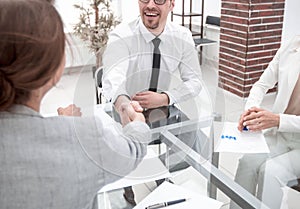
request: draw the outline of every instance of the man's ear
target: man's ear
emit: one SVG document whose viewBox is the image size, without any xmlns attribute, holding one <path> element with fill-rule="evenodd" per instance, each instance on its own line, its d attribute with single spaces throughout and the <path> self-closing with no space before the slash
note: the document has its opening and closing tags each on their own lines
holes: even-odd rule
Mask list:
<svg viewBox="0 0 300 209">
<path fill-rule="evenodd" d="M 170 3 L 171 1 L 170 7 L 170 11 L 173 11 L 173 9 L 175 5 L 175 0 L 171 0 Z"/>
</svg>

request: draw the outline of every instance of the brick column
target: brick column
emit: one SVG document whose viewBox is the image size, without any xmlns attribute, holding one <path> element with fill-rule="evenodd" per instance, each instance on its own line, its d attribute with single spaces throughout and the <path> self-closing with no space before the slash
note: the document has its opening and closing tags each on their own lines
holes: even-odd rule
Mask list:
<svg viewBox="0 0 300 209">
<path fill-rule="evenodd" d="M 222 0 L 221 19 L 220 45 L 219 64 L 219 86 L 226 90 L 231 92 L 241 97 L 247 97 L 252 86 L 259 78 L 262 73 L 274 56 L 280 46 L 282 33 L 283 19 L 285 0 Z"/>
</svg>

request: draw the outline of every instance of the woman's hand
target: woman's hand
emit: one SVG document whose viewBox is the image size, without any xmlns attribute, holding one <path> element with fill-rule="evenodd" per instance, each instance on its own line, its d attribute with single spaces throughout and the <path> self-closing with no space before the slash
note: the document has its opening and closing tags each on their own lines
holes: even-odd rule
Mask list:
<svg viewBox="0 0 300 209">
<path fill-rule="evenodd" d="M 275 127 L 279 127 L 280 118 L 279 114 L 275 114 L 269 111 L 263 109 L 261 108 L 253 107 L 248 110 L 249 114 L 244 115 L 243 118 L 243 119 L 239 124 L 242 122 L 242 125 L 247 127 L 249 130 L 254 131 L 260 131 L 269 128 Z"/>
<path fill-rule="evenodd" d="M 69 105 L 70 106 L 63 108 L 64 107 L 60 107 L 57 109 L 58 115 L 69 116 L 80 116 L 82 115 L 81 110 L 80 108 L 73 104 Z"/>
<path fill-rule="evenodd" d="M 121 122 L 123 126 L 124 126 L 130 122 L 134 121 L 138 121 L 145 122 L 145 118 L 143 114 L 142 113 L 143 109 L 139 104 L 139 103 L 135 101 L 130 101 L 132 102 L 126 102 L 122 103 L 119 107 L 119 113 L 121 118 Z"/>
<path fill-rule="evenodd" d="M 246 110 L 240 117 L 238 124 L 238 130 L 241 131 L 243 130 L 244 126 L 243 124 L 245 120 L 244 118 L 251 113 L 250 112 L 249 110 Z"/>
</svg>

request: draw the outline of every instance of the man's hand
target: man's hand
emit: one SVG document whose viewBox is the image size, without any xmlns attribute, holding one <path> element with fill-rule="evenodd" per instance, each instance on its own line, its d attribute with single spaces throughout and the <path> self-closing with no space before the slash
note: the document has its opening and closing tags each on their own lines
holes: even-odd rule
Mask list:
<svg viewBox="0 0 300 209">
<path fill-rule="evenodd" d="M 121 118 L 121 122 L 123 126 L 124 126 L 130 122 L 134 121 L 138 121 L 145 122 L 145 118 L 143 114 L 141 113 L 143 110 L 143 109 L 139 104 L 138 102 L 134 101 L 130 102 L 125 102 L 121 104 L 120 103 L 119 110 L 120 111 L 118 111 Z"/>
<path fill-rule="evenodd" d="M 249 114 L 245 114 L 241 119 L 239 126 L 240 127 L 241 122 L 242 122 L 242 125 L 247 127 L 249 130 L 254 131 L 260 131 L 269 128 L 275 127 L 279 127 L 280 118 L 279 114 L 275 114 L 269 111 L 263 109 L 261 108 L 253 107 L 246 111 Z"/>
<path fill-rule="evenodd" d="M 132 98 L 133 101 L 137 101 L 143 108 L 147 108 L 147 109 L 159 107 L 163 106 L 167 106 L 169 104 L 169 100 L 168 95 L 164 93 L 160 93 L 149 91 L 144 91 L 146 92 L 141 92 L 134 95 Z"/>
<path fill-rule="evenodd" d="M 80 116 L 82 115 L 81 110 L 80 108 L 73 104 L 69 105 L 70 106 L 63 108 L 64 107 L 60 107 L 57 109 L 58 115 L 71 116 Z"/>
</svg>

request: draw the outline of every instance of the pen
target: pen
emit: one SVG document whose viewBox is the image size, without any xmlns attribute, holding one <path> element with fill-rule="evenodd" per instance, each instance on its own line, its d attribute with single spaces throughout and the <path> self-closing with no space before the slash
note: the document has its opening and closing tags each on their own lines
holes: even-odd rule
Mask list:
<svg viewBox="0 0 300 209">
<path fill-rule="evenodd" d="M 156 209 L 165 207 L 171 205 L 183 202 L 187 200 L 188 199 L 180 199 L 176 200 L 166 202 L 160 203 L 159 203 L 152 205 L 149 206 L 144 209 Z"/>
</svg>

